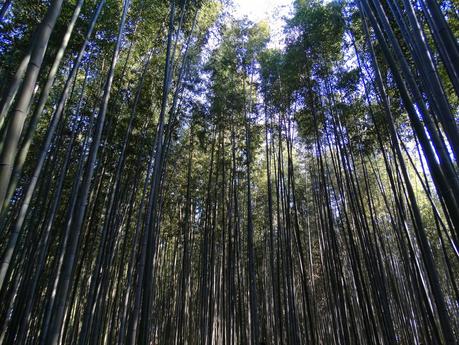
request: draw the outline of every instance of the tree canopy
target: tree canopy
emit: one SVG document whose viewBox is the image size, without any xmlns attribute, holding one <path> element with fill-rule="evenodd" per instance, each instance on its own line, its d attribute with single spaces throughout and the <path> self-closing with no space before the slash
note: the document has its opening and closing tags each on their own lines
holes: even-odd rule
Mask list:
<svg viewBox="0 0 459 345">
<path fill-rule="evenodd" d="M 454 0 L 292 0 L 290 15 L 284 18 L 282 44 L 273 39 L 269 21 L 256 22 L 234 14 L 234 4 L 228 0 L 0 0 L 0 344 L 142 344 L 211 345 L 418 344 L 458 345 L 459 333 L 459 6 Z"/>
</svg>

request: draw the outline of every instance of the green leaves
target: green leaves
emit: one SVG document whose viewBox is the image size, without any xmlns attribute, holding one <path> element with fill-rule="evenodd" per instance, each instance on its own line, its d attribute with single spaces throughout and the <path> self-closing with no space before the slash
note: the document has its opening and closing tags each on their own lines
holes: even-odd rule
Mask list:
<svg viewBox="0 0 459 345">
<path fill-rule="evenodd" d="M 295 2 L 295 11 L 293 17 L 287 21 L 286 31 L 287 35 L 287 48 L 298 47 L 297 53 L 303 53 L 305 58 L 311 60 L 309 64 L 316 72 L 322 75 L 327 72 L 333 62 L 339 60 L 341 56 L 341 48 L 342 38 L 344 31 L 344 24 L 341 12 L 341 5 L 337 2 L 331 2 L 325 5 L 322 2 L 301 0 Z M 303 60 L 303 65 L 307 65 L 309 62 Z"/>
</svg>

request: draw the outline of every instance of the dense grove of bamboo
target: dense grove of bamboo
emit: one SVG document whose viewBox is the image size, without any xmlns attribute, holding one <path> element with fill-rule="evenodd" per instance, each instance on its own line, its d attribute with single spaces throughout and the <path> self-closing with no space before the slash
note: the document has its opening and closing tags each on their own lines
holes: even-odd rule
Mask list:
<svg viewBox="0 0 459 345">
<path fill-rule="evenodd" d="M 290 345 L 412 344 L 458 345 L 459 334 L 459 9 L 455 1 L 417 0 L 293 1 L 290 17 L 285 20 L 283 47 L 272 48 L 268 24 L 232 18 L 230 2 L 213 0 L 52 0 L 48 1 L 2 0 L 0 11 L 0 344 L 143 344 L 209 345 L 213 344 Z"/>
</svg>

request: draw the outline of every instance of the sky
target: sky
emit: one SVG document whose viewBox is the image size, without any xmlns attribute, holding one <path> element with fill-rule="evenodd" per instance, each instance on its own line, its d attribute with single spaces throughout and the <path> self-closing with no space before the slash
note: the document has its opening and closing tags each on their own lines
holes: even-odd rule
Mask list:
<svg viewBox="0 0 459 345">
<path fill-rule="evenodd" d="M 282 28 L 283 22 L 282 18 L 289 15 L 293 0 L 234 0 L 235 8 L 235 15 L 239 17 L 247 16 L 252 21 L 256 22 L 267 19 L 270 25 L 273 45 L 278 45 L 282 46 L 283 41 Z"/>
</svg>

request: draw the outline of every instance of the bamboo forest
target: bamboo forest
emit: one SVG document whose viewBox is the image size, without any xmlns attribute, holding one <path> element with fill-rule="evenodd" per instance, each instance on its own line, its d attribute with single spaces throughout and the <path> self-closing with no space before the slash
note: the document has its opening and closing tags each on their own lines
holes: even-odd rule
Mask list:
<svg viewBox="0 0 459 345">
<path fill-rule="evenodd" d="M 0 345 L 382 345 L 459 345 L 459 1 L 449 0 L 0 0 Z"/>
</svg>

